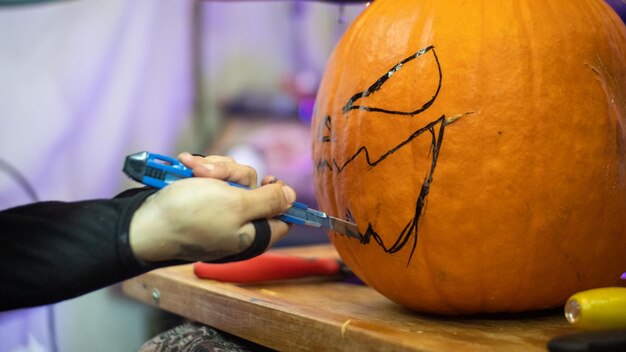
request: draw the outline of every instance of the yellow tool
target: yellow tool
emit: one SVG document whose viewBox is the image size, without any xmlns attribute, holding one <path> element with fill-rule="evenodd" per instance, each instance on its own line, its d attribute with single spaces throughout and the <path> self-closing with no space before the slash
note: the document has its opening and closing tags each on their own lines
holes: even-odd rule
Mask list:
<svg viewBox="0 0 626 352">
<path fill-rule="evenodd" d="M 586 330 L 613 329 L 626 328 L 626 287 L 606 287 L 579 292 L 571 296 L 568 300 L 565 306 L 565 317 L 574 327 Z"/>
</svg>

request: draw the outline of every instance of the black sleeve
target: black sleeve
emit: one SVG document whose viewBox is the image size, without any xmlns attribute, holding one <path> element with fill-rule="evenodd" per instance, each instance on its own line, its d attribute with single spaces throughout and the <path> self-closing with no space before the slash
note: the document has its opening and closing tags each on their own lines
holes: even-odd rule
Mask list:
<svg viewBox="0 0 626 352">
<path fill-rule="evenodd" d="M 41 202 L 10 209 L 0 212 L 0 281 L 0 311 L 52 303 L 78 296 L 171 263 L 150 264 L 142 263 L 135 258 L 130 248 L 128 233 L 132 215 L 146 197 L 154 193 L 155 189 L 134 189 L 123 193 L 113 199 L 107 199 L 76 202 Z"/>
</svg>

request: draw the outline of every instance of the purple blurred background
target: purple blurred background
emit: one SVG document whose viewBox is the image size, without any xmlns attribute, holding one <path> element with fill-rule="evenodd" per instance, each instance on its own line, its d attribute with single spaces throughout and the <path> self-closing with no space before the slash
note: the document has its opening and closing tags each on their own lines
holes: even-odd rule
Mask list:
<svg viewBox="0 0 626 352">
<path fill-rule="evenodd" d="M 605 0 L 618 14 L 625 23 L 626 23 L 626 1 L 622 0 Z"/>
</svg>

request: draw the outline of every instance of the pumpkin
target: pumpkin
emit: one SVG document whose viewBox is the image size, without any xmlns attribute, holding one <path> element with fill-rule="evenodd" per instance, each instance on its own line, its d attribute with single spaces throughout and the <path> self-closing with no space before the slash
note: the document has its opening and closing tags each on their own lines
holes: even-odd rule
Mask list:
<svg viewBox="0 0 626 352">
<path fill-rule="evenodd" d="M 605 0 L 616 12 L 622 19 L 626 24 L 626 1 L 622 0 Z"/>
<path fill-rule="evenodd" d="M 376 0 L 350 25 L 331 54 L 318 91 L 312 122 L 316 196 L 320 208 L 328 214 L 355 222 L 362 236 L 360 240 L 330 232 L 330 239 L 345 263 L 367 284 L 395 302 L 412 310 L 444 314 L 538 310 L 562 305 L 574 292 L 614 284 L 626 267 L 626 26 L 602 0 L 453 1 L 449 0 Z"/>
</svg>

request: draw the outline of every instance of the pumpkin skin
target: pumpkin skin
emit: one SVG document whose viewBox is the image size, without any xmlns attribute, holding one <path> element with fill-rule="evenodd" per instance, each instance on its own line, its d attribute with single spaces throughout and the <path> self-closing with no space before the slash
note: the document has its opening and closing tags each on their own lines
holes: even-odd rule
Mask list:
<svg viewBox="0 0 626 352">
<path fill-rule="evenodd" d="M 328 235 L 344 261 L 367 284 L 395 302 L 412 310 L 445 314 L 539 310 L 562 305 L 574 292 L 614 284 L 626 266 L 626 26 L 602 0 L 511 1 L 375 0 L 349 27 L 330 56 L 317 96 L 312 124 L 316 195 L 320 208 L 331 215 L 355 221 L 363 237 L 361 241 L 332 232 Z"/>
<path fill-rule="evenodd" d="M 605 0 L 616 12 L 621 18 L 626 24 L 626 2 L 622 0 Z"/>
</svg>

